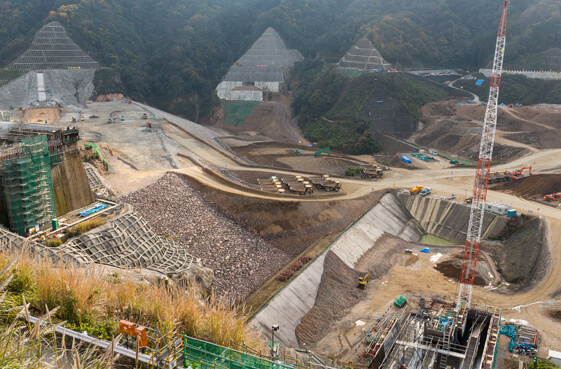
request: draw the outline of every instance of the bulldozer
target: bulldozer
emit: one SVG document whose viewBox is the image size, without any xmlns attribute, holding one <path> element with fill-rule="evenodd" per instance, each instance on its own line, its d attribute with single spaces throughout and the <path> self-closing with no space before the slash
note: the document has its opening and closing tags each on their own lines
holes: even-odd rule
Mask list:
<svg viewBox="0 0 561 369">
<path fill-rule="evenodd" d="M 419 193 L 423 190 L 423 187 L 421 186 L 418 186 L 411 188 L 409 191 L 411 195 L 415 195 Z"/>
<path fill-rule="evenodd" d="M 364 289 L 365 289 L 369 280 L 369 274 L 365 274 L 364 276 L 360 277 L 359 276 L 358 286 L 359 288 Z"/>
</svg>

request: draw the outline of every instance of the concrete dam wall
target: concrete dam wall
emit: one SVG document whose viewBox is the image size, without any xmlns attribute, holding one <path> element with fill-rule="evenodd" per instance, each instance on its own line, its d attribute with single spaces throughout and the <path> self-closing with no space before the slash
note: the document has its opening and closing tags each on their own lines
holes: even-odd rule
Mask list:
<svg viewBox="0 0 561 369">
<path fill-rule="evenodd" d="M 470 215 L 470 207 L 456 202 L 442 199 L 416 196 L 412 196 L 407 193 L 401 193 L 397 195 L 415 219 L 417 219 L 426 232 L 437 236 L 460 245 L 465 244 Z M 499 216 L 485 211 L 483 222 L 483 233 L 482 238 L 487 238 L 500 232 L 504 227 L 509 219 L 505 216 Z"/>
<path fill-rule="evenodd" d="M 268 305 L 253 318 L 252 325 L 262 331 L 267 338 L 272 325 L 279 324 L 282 328 L 274 334 L 283 344 L 296 347 L 299 345 L 295 332 L 296 328 L 303 318 L 312 308 L 315 304 L 324 271 L 324 264 L 326 260 L 326 254 L 330 250 L 348 266 L 353 269 L 362 256 L 372 248 L 376 246 L 377 241 L 385 234 L 390 234 L 401 238 L 407 241 L 417 242 L 420 238 L 424 231 L 417 221 L 412 217 L 407 209 L 394 194 L 390 193 L 384 196 L 374 206 L 352 225 L 326 250 L 288 285 L 269 301 Z"/>
</svg>

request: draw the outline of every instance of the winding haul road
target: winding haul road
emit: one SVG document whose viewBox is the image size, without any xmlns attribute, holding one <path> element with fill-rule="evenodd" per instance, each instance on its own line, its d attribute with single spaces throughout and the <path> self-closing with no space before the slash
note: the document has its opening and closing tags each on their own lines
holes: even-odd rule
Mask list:
<svg viewBox="0 0 561 369">
<path fill-rule="evenodd" d="M 197 160 L 179 159 L 184 168 L 173 170 L 190 177 L 201 183 L 224 192 L 243 196 L 280 201 L 339 201 L 360 198 L 374 190 L 380 190 L 386 188 L 408 188 L 418 185 L 432 188 L 433 195 L 448 195 L 454 192 L 460 200 L 464 194 L 470 195 L 473 189 L 475 170 L 471 168 L 442 168 L 440 163 L 431 169 L 413 171 L 402 169 L 395 169 L 385 174 L 384 178 L 374 181 L 340 178 L 344 189 L 335 196 L 297 196 L 285 197 L 251 189 L 223 180 L 212 173 L 213 167 L 239 171 L 265 172 L 292 175 L 303 174 L 296 171 L 249 166 L 213 142 L 213 134 L 209 134 L 208 129 L 191 122 L 184 125 L 181 118 L 174 117 L 173 124 L 163 123 L 164 133 L 197 158 L 201 158 L 209 165 L 203 170 L 204 163 L 197 166 Z M 556 297 L 552 297 L 561 287 L 561 210 L 533 202 L 511 195 L 490 190 L 488 194 L 488 200 L 510 204 L 521 213 L 531 212 L 546 219 L 548 244 L 550 260 L 542 260 L 548 266 L 545 276 L 534 288 L 522 293 L 508 295 L 491 292 L 479 287 L 474 288 L 473 301 L 503 308 L 503 317 L 525 320 L 540 330 L 547 345 L 552 348 L 561 346 L 561 324 L 551 319 L 548 314 L 549 309 L 555 307 L 561 310 L 561 303 Z M 534 173 L 555 168 L 561 168 L 561 149 L 546 150 L 534 151 L 508 164 L 495 167 L 492 170 L 506 170 L 531 165 Z M 405 273 L 391 273 L 389 283 L 402 287 L 415 282 L 408 279 Z M 453 294 L 452 286 L 428 286 L 433 293 Z M 163 175 L 168 169 L 146 171 L 147 178 L 154 180 L 159 174 Z M 144 174 L 135 172 L 136 180 Z M 150 108 L 151 112 L 159 113 L 156 109 Z M 202 129 L 204 135 L 197 134 Z"/>
</svg>

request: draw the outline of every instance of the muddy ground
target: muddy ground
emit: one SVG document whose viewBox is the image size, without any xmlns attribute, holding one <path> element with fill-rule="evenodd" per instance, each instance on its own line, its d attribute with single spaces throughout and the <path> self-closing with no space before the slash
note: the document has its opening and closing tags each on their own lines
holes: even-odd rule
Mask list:
<svg viewBox="0 0 561 369">
<path fill-rule="evenodd" d="M 258 165 L 301 171 L 315 172 L 319 174 L 344 175 L 345 171 L 350 167 L 355 167 L 367 165 L 368 164 L 356 159 L 348 156 L 331 153 L 331 155 L 324 153 L 320 156 L 314 156 L 313 153 L 318 150 L 316 148 L 277 142 L 262 142 L 250 143 L 246 145 L 230 146 L 238 155 Z M 299 149 L 303 154 L 296 154 L 292 151 Z"/>
</svg>

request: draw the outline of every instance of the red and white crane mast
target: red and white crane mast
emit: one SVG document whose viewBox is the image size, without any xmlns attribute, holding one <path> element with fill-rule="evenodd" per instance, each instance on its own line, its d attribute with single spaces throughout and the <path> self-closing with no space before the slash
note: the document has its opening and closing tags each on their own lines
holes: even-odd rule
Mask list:
<svg viewBox="0 0 561 369">
<path fill-rule="evenodd" d="M 508 0 L 505 0 L 495 50 L 489 96 L 482 130 L 482 134 L 472 202 L 461 276 L 459 293 L 457 299 L 457 309 L 470 307 L 480 241 L 483 221 L 484 205 L 486 199 L 496 127 L 499 90 L 504 57 L 506 38 L 507 8 Z"/>
</svg>

